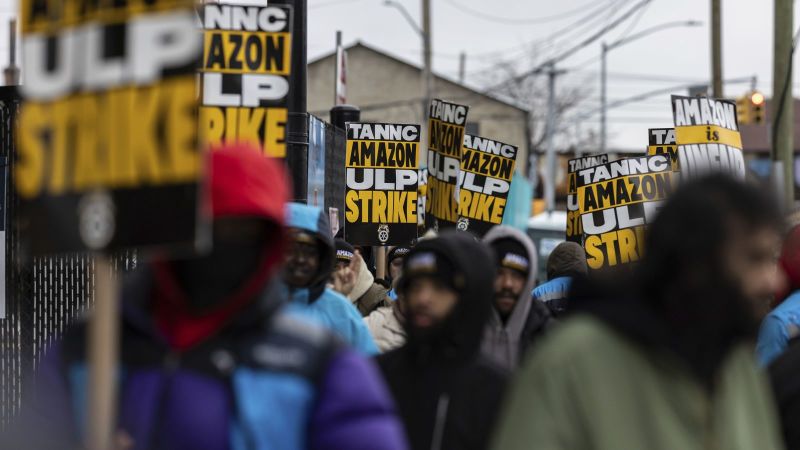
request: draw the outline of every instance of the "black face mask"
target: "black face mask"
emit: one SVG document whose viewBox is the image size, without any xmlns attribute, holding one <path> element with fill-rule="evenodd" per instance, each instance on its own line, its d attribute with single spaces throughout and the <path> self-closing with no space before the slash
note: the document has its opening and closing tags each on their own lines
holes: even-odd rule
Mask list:
<svg viewBox="0 0 800 450">
<path fill-rule="evenodd" d="M 224 303 L 227 298 L 236 293 L 258 268 L 266 252 L 267 233 L 265 227 L 254 228 L 249 223 L 250 229 L 239 226 L 254 219 L 239 219 L 222 224 L 215 220 L 213 250 L 207 255 L 192 259 L 176 261 L 173 265 L 178 282 L 186 294 L 190 311 L 197 315 L 208 313 Z"/>
</svg>

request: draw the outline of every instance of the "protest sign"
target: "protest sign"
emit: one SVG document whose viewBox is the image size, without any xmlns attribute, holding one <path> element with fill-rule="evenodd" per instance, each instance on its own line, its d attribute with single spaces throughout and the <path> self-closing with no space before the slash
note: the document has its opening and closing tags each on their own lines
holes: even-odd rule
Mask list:
<svg viewBox="0 0 800 450">
<path fill-rule="evenodd" d="M 587 263 L 591 269 L 600 269 L 638 260 L 642 255 L 645 226 L 653 220 L 660 204 L 672 190 L 673 182 L 670 159 L 666 154 L 624 159 L 578 170 L 575 177 L 576 187 L 576 199 L 584 236 L 584 247 L 587 253 Z"/>
<path fill-rule="evenodd" d="M 201 69 L 202 83 L 202 105 L 200 109 L 200 131 L 205 142 L 212 145 L 222 142 L 246 141 L 256 143 L 269 156 L 286 157 L 286 129 L 291 72 L 292 10 L 289 6 L 253 6 L 222 4 L 205 4 L 200 17 L 204 28 L 203 60 Z"/>
<path fill-rule="evenodd" d="M 462 146 L 464 138 L 468 107 L 436 99 L 432 99 L 429 110 L 427 164 L 428 174 L 426 206 L 426 228 L 453 227 L 458 219 L 458 188 Z"/>
<path fill-rule="evenodd" d="M 376 245 L 381 246 L 407 244 L 417 237 L 417 208 L 420 126 L 401 124 L 348 123 L 346 151 L 345 240 L 355 245 Z"/>
<path fill-rule="evenodd" d="M 31 251 L 38 254 L 91 250 L 106 250 L 157 245 L 194 245 L 198 227 L 198 183 L 202 170 L 202 156 L 197 147 L 197 110 L 195 73 L 202 49 L 193 1 L 155 0 L 144 2 L 66 2 L 22 1 L 22 50 L 25 60 L 25 82 L 20 87 L 24 100 L 18 123 L 18 145 L 13 180 L 20 202 L 19 215 L 21 231 Z"/>
<path fill-rule="evenodd" d="M 493 226 L 502 222 L 511 182 L 514 172 L 517 153 L 517 147 L 497 141 L 467 134 L 463 141 L 459 179 L 459 200 L 458 204 L 459 218 L 457 224 L 459 230 L 470 231 L 479 236 L 483 235 Z"/>
<path fill-rule="evenodd" d="M 647 152 L 647 156 L 658 155 L 670 155 L 673 171 L 679 170 L 678 153 L 674 128 L 652 128 L 648 130 L 648 140 L 649 140 Z"/>
<path fill-rule="evenodd" d="M 601 154 L 599 155 L 592 155 L 568 160 L 568 164 L 567 168 L 568 176 L 567 211 L 566 240 L 582 244 L 583 242 L 583 235 L 579 209 L 577 201 L 577 190 L 576 175 L 578 171 L 588 168 L 597 166 L 608 162 L 608 154 Z"/>
<path fill-rule="evenodd" d="M 428 174 L 426 166 L 425 168 L 420 168 L 418 172 L 419 176 L 418 187 L 418 205 L 417 209 L 418 219 L 418 228 L 422 229 L 424 230 L 426 222 L 425 219 L 426 215 L 425 212 L 425 207 L 427 199 L 427 184 Z"/>
<path fill-rule="evenodd" d="M 692 97 L 672 96 L 672 103 L 675 133 L 678 150 L 678 164 L 683 176 L 691 178 L 711 172 L 722 172 L 744 180 L 745 172 L 745 165 L 742 150 L 742 143 L 737 120 L 736 106 L 733 101 L 712 99 L 704 97 Z"/>
</svg>

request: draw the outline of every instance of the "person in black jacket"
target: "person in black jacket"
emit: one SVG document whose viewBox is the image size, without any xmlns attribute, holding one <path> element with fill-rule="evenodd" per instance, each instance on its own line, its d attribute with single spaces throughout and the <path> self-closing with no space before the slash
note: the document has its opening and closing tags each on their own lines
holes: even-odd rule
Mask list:
<svg viewBox="0 0 800 450">
<path fill-rule="evenodd" d="M 800 337 L 790 340 L 786 351 L 767 367 L 773 389 L 782 426 L 782 430 L 787 450 L 795 450 L 800 449 Z"/>
<path fill-rule="evenodd" d="M 408 341 L 404 346 L 378 357 L 379 364 L 396 402 L 413 450 L 482 449 L 487 447 L 506 385 L 507 372 L 482 358 L 479 351 L 482 333 L 491 309 L 495 268 L 491 252 L 483 243 L 477 242 L 469 234 L 449 231 L 437 238 L 421 242 L 405 258 L 402 277 L 398 287 L 406 302 Z"/>
</svg>

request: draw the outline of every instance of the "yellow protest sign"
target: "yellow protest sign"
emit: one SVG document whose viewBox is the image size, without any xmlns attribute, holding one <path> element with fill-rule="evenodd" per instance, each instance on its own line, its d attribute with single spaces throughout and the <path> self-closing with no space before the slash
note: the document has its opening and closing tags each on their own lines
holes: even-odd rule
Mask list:
<svg viewBox="0 0 800 450">
<path fill-rule="evenodd" d="M 458 198 L 457 193 L 461 159 L 461 151 L 464 138 L 468 107 L 436 99 L 432 99 L 429 110 L 427 165 L 428 170 L 426 207 L 426 228 L 453 227 L 458 219 Z"/>
<path fill-rule="evenodd" d="M 201 66 L 202 90 L 202 105 L 200 109 L 200 126 L 201 136 L 207 145 L 245 141 L 255 143 L 269 156 L 282 157 L 286 156 L 286 129 L 291 70 L 291 23 L 292 9 L 287 6 L 253 6 L 218 4 L 206 4 L 202 10 L 201 19 L 204 29 L 203 61 Z"/>
<path fill-rule="evenodd" d="M 346 149 L 345 239 L 352 244 L 363 245 L 407 245 L 417 237 L 418 174 L 420 125 L 363 123 L 348 123 Z"/>
<path fill-rule="evenodd" d="M 679 166 L 683 176 L 694 177 L 711 172 L 724 172 L 743 180 L 745 174 L 745 165 L 742 150 L 742 143 L 737 120 L 736 105 L 733 101 L 713 99 L 704 97 L 692 97 L 672 96 L 672 102 Z"/>
<path fill-rule="evenodd" d="M 192 0 L 160 0 L 128 2 L 21 1 L 22 52 L 25 56 L 25 82 L 20 88 L 24 103 L 19 116 L 17 161 L 13 178 L 20 202 L 23 230 L 35 253 L 114 249 L 158 245 L 193 245 L 197 229 L 197 187 L 202 167 L 197 141 L 195 69 L 201 55 L 202 41 L 196 31 L 196 17 Z M 145 225 L 158 217 L 158 227 Z"/>
<path fill-rule="evenodd" d="M 480 236 L 484 234 L 493 226 L 502 222 L 504 212 L 515 167 L 517 147 L 497 141 L 467 134 L 464 138 L 461 159 L 461 172 L 459 176 L 459 216 L 457 228 L 463 231 L 468 230 Z"/>
</svg>

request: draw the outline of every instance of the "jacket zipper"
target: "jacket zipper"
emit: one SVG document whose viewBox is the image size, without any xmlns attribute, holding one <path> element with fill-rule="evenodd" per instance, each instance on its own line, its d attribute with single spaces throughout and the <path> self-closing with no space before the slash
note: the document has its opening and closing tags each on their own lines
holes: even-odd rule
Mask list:
<svg viewBox="0 0 800 450">
<path fill-rule="evenodd" d="M 449 397 L 447 394 L 443 394 L 439 397 L 436 412 L 436 420 L 431 445 L 431 450 L 440 450 L 442 445 L 444 430 L 449 404 Z"/>
</svg>

